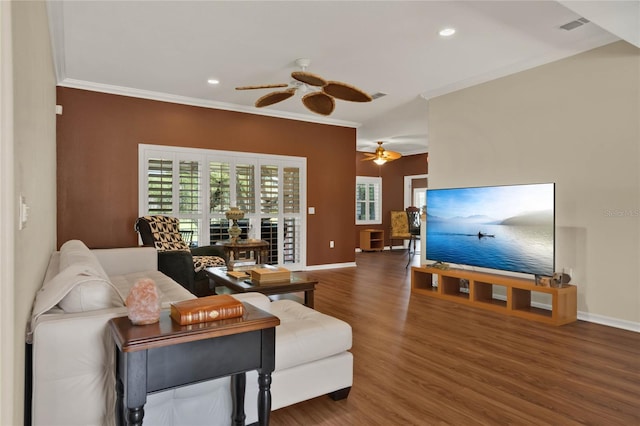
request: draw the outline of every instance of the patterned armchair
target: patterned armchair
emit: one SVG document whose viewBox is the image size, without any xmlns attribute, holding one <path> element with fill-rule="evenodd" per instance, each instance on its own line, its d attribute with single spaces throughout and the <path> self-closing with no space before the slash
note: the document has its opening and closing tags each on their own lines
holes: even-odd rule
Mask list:
<svg viewBox="0 0 640 426">
<path fill-rule="evenodd" d="M 410 233 L 407 213 L 404 211 L 390 211 L 391 218 L 390 227 L 390 237 L 391 248 L 393 248 L 393 240 L 412 240 L 412 234 Z"/>
<path fill-rule="evenodd" d="M 415 254 L 416 250 L 416 240 L 420 239 L 420 227 L 421 223 L 420 218 L 420 210 L 416 207 L 407 207 L 406 211 L 391 211 L 391 231 L 390 236 L 391 248 L 393 248 L 393 240 L 409 240 L 408 251 L 410 255 Z M 410 256 L 406 267 L 410 264 L 412 256 Z M 411 251 L 411 244 L 413 241 L 413 251 Z"/>
<path fill-rule="evenodd" d="M 195 295 L 200 296 L 209 294 L 208 279 L 204 272 L 205 267 L 226 266 L 226 255 L 220 247 L 212 246 L 190 248 L 188 243 L 184 240 L 179 227 L 179 222 L 177 218 L 159 215 L 139 217 L 134 225 L 136 230 L 140 235 L 144 246 L 154 246 L 158 253 L 158 270 L 173 279 Z"/>
</svg>

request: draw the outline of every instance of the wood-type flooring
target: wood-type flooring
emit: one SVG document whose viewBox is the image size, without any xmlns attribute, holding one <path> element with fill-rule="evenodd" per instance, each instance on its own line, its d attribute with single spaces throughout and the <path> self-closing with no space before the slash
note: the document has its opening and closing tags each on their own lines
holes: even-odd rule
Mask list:
<svg viewBox="0 0 640 426">
<path fill-rule="evenodd" d="M 406 269 L 406 251 L 356 253 L 357 267 L 305 272 L 320 282 L 316 289 L 315 306 L 317 310 L 348 322 L 353 330 L 354 379 L 350 396 L 345 400 L 335 401 L 323 396 L 272 412 L 271 426 L 325 425 L 640 425 L 640 333 L 579 321 L 559 328 L 410 293 L 410 267 Z M 417 256 L 411 264 L 419 265 Z"/>
</svg>

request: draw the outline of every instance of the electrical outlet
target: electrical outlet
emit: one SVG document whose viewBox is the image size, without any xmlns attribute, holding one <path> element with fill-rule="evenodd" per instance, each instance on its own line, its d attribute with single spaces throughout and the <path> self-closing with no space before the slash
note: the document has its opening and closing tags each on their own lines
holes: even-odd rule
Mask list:
<svg viewBox="0 0 640 426">
<path fill-rule="evenodd" d="M 329 247 L 332 248 L 334 248 L 334 242 L 332 239 L 329 243 Z"/>
</svg>

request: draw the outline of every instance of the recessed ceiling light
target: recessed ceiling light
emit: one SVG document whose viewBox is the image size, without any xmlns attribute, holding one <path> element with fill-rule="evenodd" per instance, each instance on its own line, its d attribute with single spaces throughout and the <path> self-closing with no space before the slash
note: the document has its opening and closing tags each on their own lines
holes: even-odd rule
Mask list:
<svg viewBox="0 0 640 426">
<path fill-rule="evenodd" d="M 455 34 L 456 30 L 453 28 L 446 28 L 439 31 L 439 35 L 446 37 L 451 36 L 454 34 Z"/>
<path fill-rule="evenodd" d="M 219 84 L 219 80 L 215 79 L 209 79 L 206 81 L 210 84 L 215 85 Z"/>
</svg>

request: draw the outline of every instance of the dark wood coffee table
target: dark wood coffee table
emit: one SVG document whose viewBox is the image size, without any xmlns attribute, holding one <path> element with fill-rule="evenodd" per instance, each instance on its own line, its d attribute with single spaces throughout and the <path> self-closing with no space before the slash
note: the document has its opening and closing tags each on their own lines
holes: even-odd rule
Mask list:
<svg viewBox="0 0 640 426">
<path fill-rule="evenodd" d="M 255 283 L 251 281 L 249 277 L 245 278 L 237 278 L 227 275 L 227 267 L 213 267 L 204 269 L 210 281 L 210 288 L 215 289 L 216 286 L 222 286 L 227 288 L 236 293 L 257 292 L 267 295 L 284 294 L 298 292 L 304 292 L 304 305 L 314 309 L 314 292 L 317 281 L 309 280 L 304 274 L 298 273 L 292 273 L 289 281 L 266 283 Z"/>
</svg>

